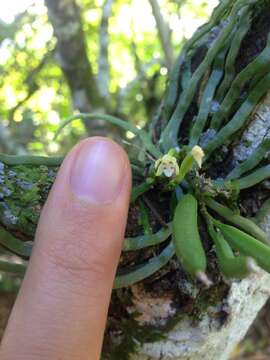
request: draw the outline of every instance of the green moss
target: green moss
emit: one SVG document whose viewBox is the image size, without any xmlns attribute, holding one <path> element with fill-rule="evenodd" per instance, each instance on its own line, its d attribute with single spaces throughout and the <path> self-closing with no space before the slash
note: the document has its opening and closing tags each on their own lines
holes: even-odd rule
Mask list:
<svg viewBox="0 0 270 360">
<path fill-rule="evenodd" d="M 226 298 L 228 291 L 229 286 L 224 283 L 223 283 L 206 290 L 200 293 L 200 294 L 195 300 L 195 302 L 192 308 L 191 317 L 195 320 L 193 321 L 197 321 L 201 320 L 204 315 L 209 307 L 213 306 L 213 307 L 221 303 L 222 300 Z M 217 313 L 217 317 L 220 316 L 220 319 L 223 320 L 223 314 L 221 313 Z"/>
<path fill-rule="evenodd" d="M 0 162 L 0 222 L 6 227 L 12 231 L 16 231 L 28 239 L 34 235 L 39 217 L 41 208 L 47 198 L 48 192 L 52 185 L 56 174 L 56 168 L 50 168 L 46 166 L 16 165 L 5 165 Z"/>
<path fill-rule="evenodd" d="M 135 313 L 132 318 L 124 319 L 120 322 L 117 322 L 117 330 L 108 332 L 104 347 L 102 358 L 104 360 L 129 360 L 131 355 L 135 353 L 137 349 L 145 343 L 154 342 L 159 341 L 165 338 L 165 333 L 164 328 L 158 328 L 154 326 L 148 325 L 140 325 L 135 319 Z M 114 333 L 117 340 L 117 342 L 113 340 Z"/>
</svg>

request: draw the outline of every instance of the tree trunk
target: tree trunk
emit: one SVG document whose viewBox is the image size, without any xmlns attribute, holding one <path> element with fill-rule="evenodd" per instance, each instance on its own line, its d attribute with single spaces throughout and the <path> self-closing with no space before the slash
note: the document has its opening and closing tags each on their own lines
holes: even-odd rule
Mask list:
<svg viewBox="0 0 270 360">
<path fill-rule="evenodd" d="M 84 35 L 80 9 L 75 0 L 62 1 L 46 0 L 45 2 L 48 9 L 49 19 L 53 27 L 55 36 L 57 40 L 56 54 L 57 60 L 67 81 L 69 87 L 74 110 L 78 110 L 81 112 L 98 112 L 102 113 L 111 108 L 107 94 L 103 97 L 100 93 L 96 77 L 93 71 L 87 52 L 87 47 Z M 91 136 L 98 135 L 106 135 L 106 132 L 103 121 L 95 119 L 90 121 L 85 121 L 85 126 L 88 132 Z M 109 127 L 112 131 L 117 139 L 119 133 Z"/>
<path fill-rule="evenodd" d="M 210 179 L 221 180 L 253 153 L 262 141 L 269 137 L 270 121 L 270 96 L 267 92 L 270 86 L 257 87 L 269 74 L 269 56 L 263 57 L 255 71 L 250 65 L 266 48 L 266 56 L 268 50 L 267 36 L 270 29 L 270 11 L 267 1 L 249 1 L 243 5 L 241 0 L 222 2 L 207 25 L 201 28 L 184 48 L 174 67 L 161 111 L 153 122 L 153 139 L 160 140 L 160 149 L 166 152 L 174 140 L 185 146 L 192 135 L 195 139 L 194 125 L 205 120 L 202 132 L 197 140 L 204 149 L 212 149 L 222 136 L 224 141 L 216 147 L 207 160 L 204 175 L 199 179 L 204 183 L 201 192 L 212 190 Z M 203 284 L 190 278 L 175 258 L 157 272 L 140 282 L 113 292 L 103 352 L 104 359 L 139 360 L 162 359 L 221 359 L 227 359 L 234 346 L 242 339 L 256 315 L 269 296 L 270 286 L 270 276 L 261 270 L 242 280 L 226 282 L 218 269 L 212 245 L 203 218 L 198 219 L 208 260 L 207 272 L 213 283 L 210 288 L 205 288 Z M 4 235 L 5 229 L 22 240 L 28 240 L 33 237 L 40 210 L 52 185 L 57 169 L 58 159 L 16 158 L 0 156 L 0 221 Z M 143 233 L 140 220 L 142 210 L 147 206 L 153 233 L 160 228 L 160 223 L 170 220 L 168 212 L 170 205 L 167 193 L 161 193 L 157 185 L 142 196 L 142 200 L 131 205 L 126 236 L 135 236 Z M 237 205 L 244 217 L 256 217 L 270 238 L 270 205 L 261 206 L 269 196 L 269 182 L 263 178 L 251 188 L 247 188 L 236 194 L 229 194 L 225 202 L 228 206 Z M 140 263 L 163 250 L 163 246 L 155 246 L 145 250 L 123 253 L 119 267 Z M 268 162 L 266 152 L 257 164 Z M 172 129 L 167 127 L 173 118 L 177 126 Z M 229 92 L 228 107 L 224 110 L 224 100 Z M 231 133 L 225 138 L 219 127 Z M 218 193 L 217 199 L 227 194 L 223 188 L 224 193 Z M 244 72 L 248 77 L 238 76 Z"/>
<path fill-rule="evenodd" d="M 102 100 L 99 94 L 92 68 L 88 58 L 85 40 L 79 8 L 75 1 L 71 0 L 67 1 L 58 1 L 46 0 L 47 9 L 48 7 L 49 18 L 52 24 L 57 41 L 57 58 L 69 85 L 71 91 L 74 108 L 84 112 L 90 111 L 94 106 L 97 107 L 101 106 Z"/>
</svg>

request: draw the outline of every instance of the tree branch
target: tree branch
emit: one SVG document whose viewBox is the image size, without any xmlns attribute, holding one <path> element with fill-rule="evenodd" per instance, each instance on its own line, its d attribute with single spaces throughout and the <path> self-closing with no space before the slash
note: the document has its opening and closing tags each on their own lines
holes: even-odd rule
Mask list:
<svg viewBox="0 0 270 360">
<path fill-rule="evenodd" d="M 173 50 L 171 42 L 171 31 L 168 25 L 164 19 L 161 13 L 159 5 L 157 0 L 149 0 L 150 4 L 152 8 L 153 15 L 155 19 L 158 30 L 160 40 L 165 56 L 166 61 L 166 65 L 169 70 L 171 70 L 173 63 Z"/>
<path fill-rule="evenodd" d="M 159 63 L 162 67 L 162 63 L 159 59 L 155 59 L 150 62 L 146 64 L 143 64 L 138 54 L 136 42 L 132 41 L 131 46 L 131 52 L 134 58 L 134 63 L 137 75 L 134 80 L 132 80 L 130 84 L 132 85 L 137 77 L 140 82 L 140 90 L 143 96 L 143 101 L 145 106 L 145 110 L 148 118 L 152 117 L 153 113 L 156 109 L 156 107 L 158 100 L 155 93 L 156 86 L 156 82 L 159 71 L 156 71 L 153 75 L 149 76 L 146 71 L 154 64 Z M 128 89 L 129 83 L 126 88 Z"/>
<path fill-rule="evenodd" d="M 51 58 L 53 55 L 55 51 L 55 49 L 53 49 L 46 53 L 38 65 L 33 69 L 31 69 L 24 82 L 27 85 L 28 91 L 25 97 L 20 101 L 9 111 L 8 118 L 9 122 L 13 122 L 14 116 L 16 112 L 25 102 L 31 98 L 34 93 L 38 90 L 38 86 L 36 82 L 36 77 L 38 74 L 48 62 Z"/>
<path fill-rule="evenodd" d="M 100 93 L 103 98 L 107 98 L 109 94 L 109 81 L 110 77 L 109 70 L 109 59 L 108 55 L 109 39 L 109 34 L 108 30 L 109 26 L 109 19 L 112 13 L 112 7 L 114 0 L 105 0 L 104 2 L 101 22 L 99 34 L 99 41 L 100 43 L 98 69 L 99 67 L 98 76 L 98 85 Z"/>
</svg>

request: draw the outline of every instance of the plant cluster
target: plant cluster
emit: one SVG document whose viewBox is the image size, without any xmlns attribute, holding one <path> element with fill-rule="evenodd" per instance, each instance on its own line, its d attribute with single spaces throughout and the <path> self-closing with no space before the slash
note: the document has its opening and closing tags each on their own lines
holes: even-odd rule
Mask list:
<svg viewBox="0 0 270 360">
<path fill-rule="evenodd" d="M 78 113 L 66 120 L 58 131 L 76 119 L 102 119 L 131 132 L 140 140 L 147 155 L 144 162 L 131 160 L 135 182 L 132 193 L 132 202 L 138 201 L 142 195 L 152 189 L 165 192 L 177 200 L 171 210 L 171 221 L 155 233 L 147 233 L 124 240 L 123 251 L 135 251 L 162 244 L 161 252 L 143 264 L 127 270 L 121 269 L 115 280 L 114 287 L 119 288 L 133 284 L 150 276 L 164 267 L 175 254 L 186 272 L 208 285 L 212 284 L 206 274 L 207 260 L 198 225 L 198 214 L 204 218 L 209 236 L 213 242 L 220 270 L 226 278 L 241 278 L 260 267 L 270 273 L 270 253 L 269 238 L 254 221 L 242 216 L 239 209 L 232 209 L 226 205 L 230 202 L 236 204 L 243 190 L 259 184 L 270 176 L 270 165 L 264 165 L 266 155 L 270 148 L 270 139 L 266 137 L 245 161 L 235 164 L 232 170 L 223 178 L 210 178 L 207 173 L 215 155 L 224 145 L 228 146 L 233 142 L 235 134 L 241 132 L 248 123 L 251 114 L 270 88 L 270 34 L 263 50 L 256 57 L 237 73 L 235 64 L 244 38 L 250 29 L 254 16 L 259 6 L 264 6 L 265 2 L 257 0 L 224 0 L 214 11 L 209 23 L 201 27 L 185 45 L 175 65 L 161 112 L 164 124 L 158 140 L 154 142 L 151 133 L 136 127 L 118 118 L 108 115 Z M 31 251 L 28 244 L 16 239 L 1 228 L 0 243 L 17 254 L 28 257 Z M 59 164 L 61 159 L 48 158 L 0 156 L 0 160 L 5 163 Z M 182 126 L 185 121 L 185 117 L 195 97 L 198 97 L 198 110 L 190 124 L 187 136 L 182 136 Z M 214 36 L 202 61 L 193 72 L 191 64 L 198 48 L 208 42 L 212 30 Z"/>
</svg>

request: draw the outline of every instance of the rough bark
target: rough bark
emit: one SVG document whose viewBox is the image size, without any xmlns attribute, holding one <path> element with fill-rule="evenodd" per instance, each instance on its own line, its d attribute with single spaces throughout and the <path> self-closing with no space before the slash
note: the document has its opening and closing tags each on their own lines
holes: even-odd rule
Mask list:
<svg viewBox="0 0 270 360">
<path fill-rule="evenodd" d="M 138 351 L 136 355 L 132 356 L 132 360 L 148 360 L 152 359 L 167 360 L 203 360 L 228 360 L 236 345 L 242 340 L 257 314 L 268 298 L 270 293 L 270 278 L 269 274 L 263 273 L 252 276 L 238 283 L 233 283 L 227 298 L 221 303 L 213 307 L 208 308 L 208 312 L 195 326 L 190 319 L 183 320 L 176 325 L 173 330 L 167 333 L 166 340 L 153 343 L 147 343 Z M 228 316 L 227 320 L 223 324 L 215 319 L 215 314 L 219 306 Z"/>
</svg>

